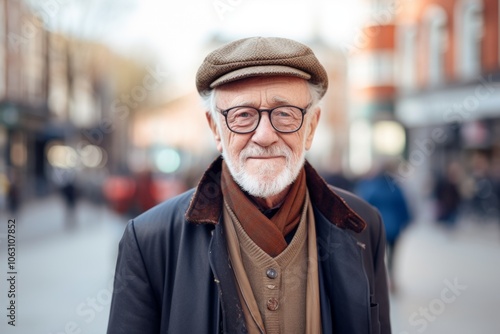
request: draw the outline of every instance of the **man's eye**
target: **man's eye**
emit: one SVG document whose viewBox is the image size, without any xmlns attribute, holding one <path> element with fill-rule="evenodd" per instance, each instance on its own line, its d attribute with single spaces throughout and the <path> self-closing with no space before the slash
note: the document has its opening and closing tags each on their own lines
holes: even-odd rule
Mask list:
<svg viewBox="0 0 500 334">
<path fill-rule="evenodd" d="M 235 116 L 238 118 L 247 118 L 253 116 L 248 112 L 238 112 Z"/>
<path fill-rule="evenodd" d="M 290 112 L 286 112 L 286 111 L 279 110 L 277 113 L 277 116 L 281 118 L 285 118 L 290 117 L 292 116 Z"/>
<path fill-rule="evenodd" d="M 255 116 L 256 115 L 256 111 L 251 109 L 237 109 L 239 110 L 235 110 L 233 114 L 233 118 L 238 119 L 242 119 L 251 118 Z"/>
</svg>

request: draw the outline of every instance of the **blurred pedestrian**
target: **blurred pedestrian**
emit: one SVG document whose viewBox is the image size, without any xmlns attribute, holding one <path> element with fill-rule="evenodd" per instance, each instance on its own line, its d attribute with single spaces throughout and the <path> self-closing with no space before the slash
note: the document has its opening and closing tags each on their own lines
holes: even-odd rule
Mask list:
<svg viewBox="0 0 500 334">
<path fill-rule="evenodd" d="M 384 223 L 386 235 L 388 252 L 387 253 L 388 266 L 390 277 L 390 286 L 392 291 L 396 293 L 397 285 L 395 278 L 393 265 L 398 241 L 401 234 L 410 222 L 411 217 L 406 198 L 401 188 L 392 176 L 395 171 L 393 161 L 385 160 L 380 162 L 366 178 L 360 180 L 355 188 L 355 193 L 378 209 L 382 217 Z"/>
<path fill-rule="evenodd" d="M 469 204 L 473 219 L 478 222 L 486 222 L 490 219 L 495 218 L 498 212 L 498 202 L 495 189 L 495 186 L 490 167 L 490 160 L 487 152 L 478 150 L 478 151 L 473 152 L 471 160 L 472 191 Z"/>
<path fill-rule="evenodd" d="M 69 179 L 61 186 L 61 193 L 63 197 L 65 205 L 65 222 L 66 228 L 70 229 L 74 228 L 77 224 L 76 217 L 77 191 L 76 186 L 74 180 Z"/>
<path fill-rule="evenodd" d="M 433 193 L 436 204 L 435 220 L 440 223 L 449 228 L 453 227 L 455 224 L 459 213 L 459 209 L 462 201 L 459 182 L 463 172 L 459 163 L 457 162 L 452 162 L 448 164 L 445 173 L 436 175 Z"/>
<path fill-rule="evenodd" d="M 379 215 L 370 205 L 347 191 L 328 186 L 304 157 L 311 145 L 320 117 L 319 102 L 326 92 L 328 80 L 325 70 L 309 47 L 289 39 L 256 37 L 239 40 L 223 46 L 208 55 L 197 72 L 197 88 L 207 106 L 206 117 L 221 156 L 208 167 L 196 188 L 164 202 L 129 222 L 120 244 L 108 330 L 109 334 L 128 333 L 258 333 L 317 334 L 391 333 L 385 262 L 385 236 Z"/>
<path fill-rule="evenodd" d="M 494 187 L 494 196 L 495 194 L 494 203 L 494 208 L 495 208 L 493 213 L 498 224 L 500 221 L 500 142 L 493 150 L 492 154 L 491 163 L 491 175 Z"/>
<path fill-rule="evenodd" d="M 7 204 L 8 206 L 7 200 L 10 182 L 9 181 L 8 176 L 6 173 L 0 172 L 0 209 L 2 210 L 6 210 L 8 209 Z"/>
<path fill-rule="evenodd" d="M 14 214 L 18 212 L 20 205 L 20 183 L 19 185 L 20 180 L 17 169 L 11 168 L 9 171 L 8 177 L 9 185 L 8 183 L 7 201 L 7 205 L 9 213 Z"/>
</svg>

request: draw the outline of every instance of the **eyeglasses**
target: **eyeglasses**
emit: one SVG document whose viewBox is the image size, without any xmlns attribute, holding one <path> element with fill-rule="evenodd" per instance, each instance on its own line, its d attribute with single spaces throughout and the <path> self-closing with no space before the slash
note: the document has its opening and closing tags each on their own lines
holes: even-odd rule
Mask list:
<svg viewBox="0 0 500 334">
<path fill-rule="evenodd" d="M 217 110 L 225 117 L 228 128 L 233 132 L 239 134 L 246 134 L 255 131 L 260 123 L 262 112 L 268 112 L 271 125 L 277 131 L 281 133 L 292 133 L 297 131 L 302 127 L 304 116 L 310 106 L 310 104 L 304 108 L 289 105 L 285 105 L 269 109 L 259 109 L 248 106 L 237 106 L 224 110 Z"/>
</svg>

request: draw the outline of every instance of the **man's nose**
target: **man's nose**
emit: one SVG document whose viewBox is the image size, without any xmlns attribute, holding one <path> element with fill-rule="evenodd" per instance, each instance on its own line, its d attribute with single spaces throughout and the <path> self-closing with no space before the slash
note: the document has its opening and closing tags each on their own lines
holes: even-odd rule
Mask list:
<svg viewBox="0 0 500 334">
<path fill-rule="evenodd" d="M 269 146 L 273 144 L 278 141 L 279 136 L 277 131 L 273 127 L 270 121 L 269 113 L 267 112 L 262 114 L 259 124 L 252 136 L 252 140 L 259 145 L 265 147 Z"/>
</svg>

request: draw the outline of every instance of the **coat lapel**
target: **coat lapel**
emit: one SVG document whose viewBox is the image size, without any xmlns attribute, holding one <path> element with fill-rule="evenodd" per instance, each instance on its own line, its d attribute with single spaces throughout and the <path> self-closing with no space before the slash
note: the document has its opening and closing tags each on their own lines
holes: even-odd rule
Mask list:
<svg viewBox="0 0 500 334">
<path fill-rule="evenodd" d="M 320 289 L 322 313 L 322 322 L 323 330 L 329 332 L 334 328 L 334 333 L 345 334 L 361 334 L 370 333 L 370 316 L 369 285 L 364 269 L 361 248 L 357 243 L 354 237 L 349 232 L 330 223 L 316 208 L 315 215 L 317 231 L 318 257 L 320 272 Z M 328 319 L 334 319 L 335 323 L 331 323 Z M 329 296 L 327 300 L 322 296 Z"/>
<path fill-rule="evenodd" d="M 209 249 L 209 259 L 211 268 L 214 275 L 214 279 L 218 286 L 220 305 L 223 314 L 219 318 L 222 322 L 222 332 L 220 327 L 218 333 L 246 333 L 246 328 L 245 321 L 243 312 L 239 298 L 237 287 L 227 248 L 226 240 L 224 234 L 224 227 L 219 222 L 215 227 Z"/>
</svg>

